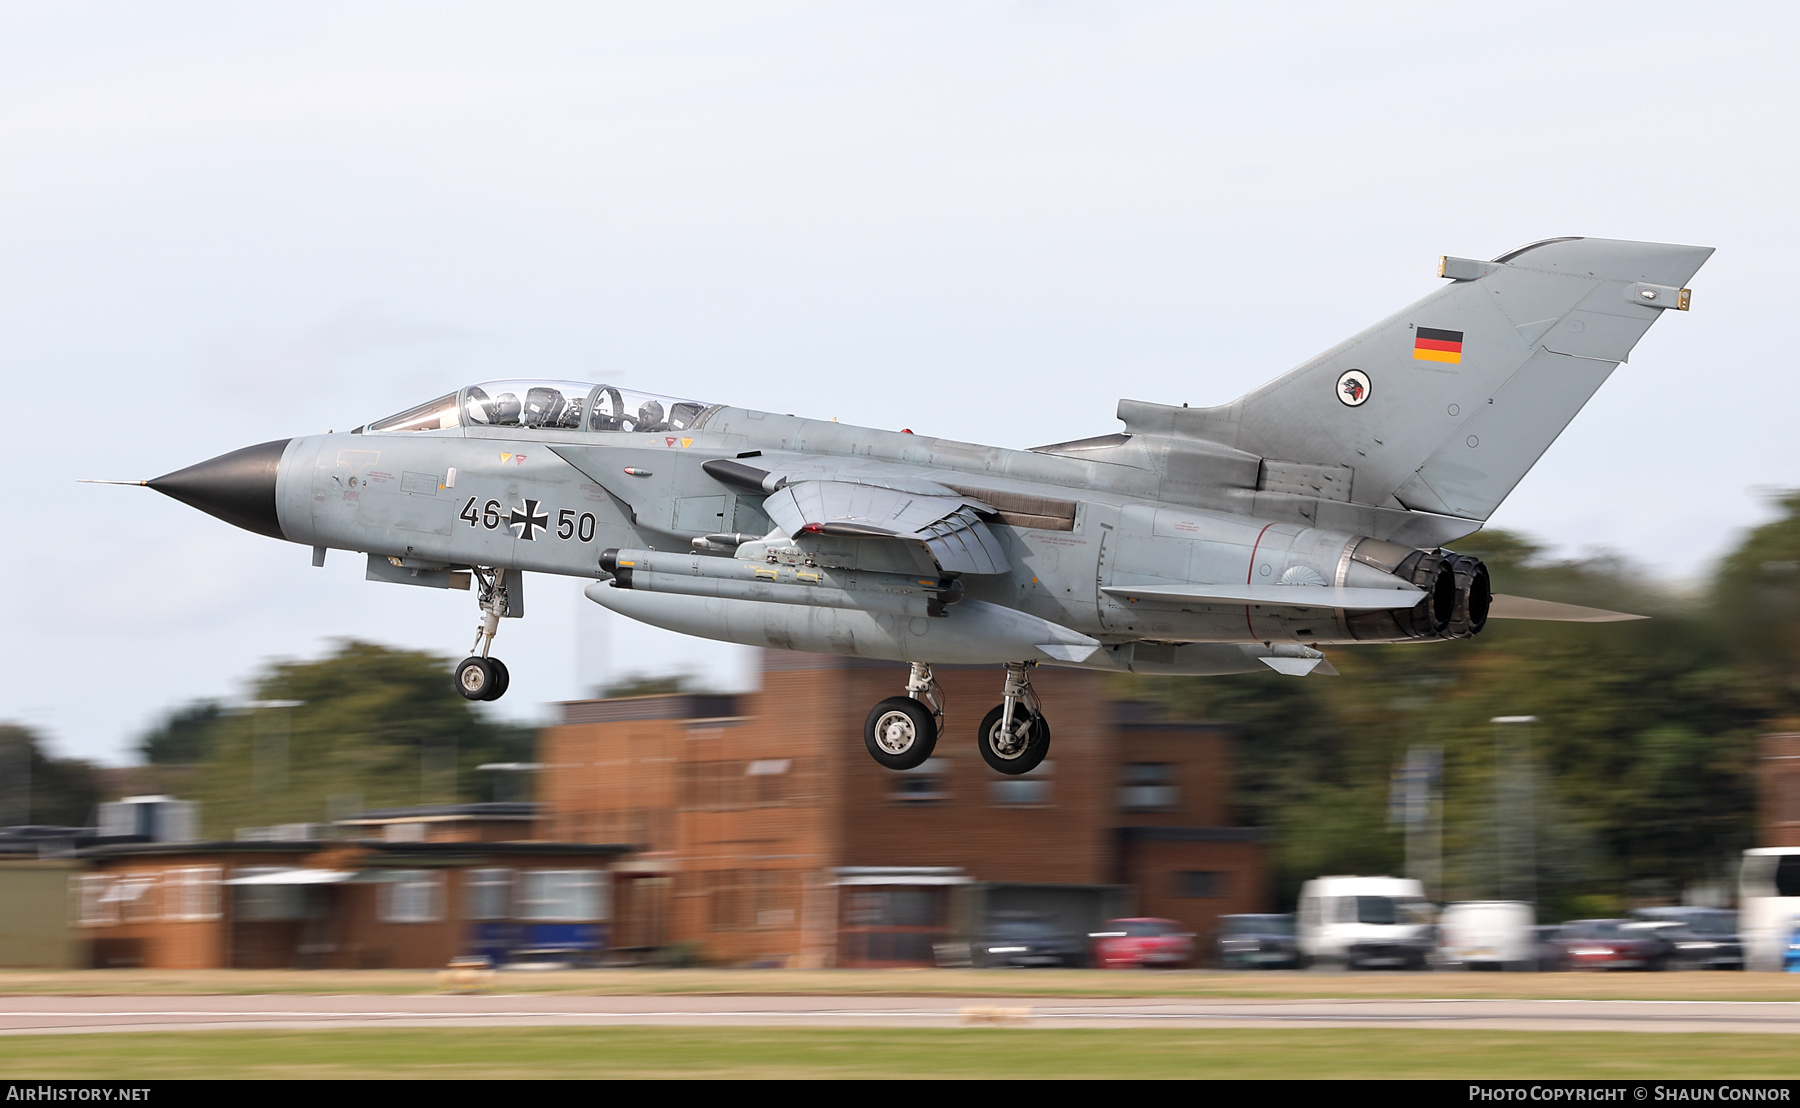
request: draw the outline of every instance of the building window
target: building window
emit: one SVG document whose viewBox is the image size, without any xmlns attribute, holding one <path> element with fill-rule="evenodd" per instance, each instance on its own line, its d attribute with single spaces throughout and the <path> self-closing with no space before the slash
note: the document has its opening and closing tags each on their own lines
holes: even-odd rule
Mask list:
<svg viewBox="0 0 1800 1108">
<path fill-rule="evenodd" d="M 904 803 L 929 803 L 948 799 L 950 795 L 949 783 L 952 764 L 950 759 L 933 757 L 914 769 L 888 773 L 890 799 Z"/>
<path fill-rule="evenodd" d="M 1225 874 L 1217 871 L 1180 871 L 1175 874 L 1175 896 L 1186 898 L 1217 898 L 1225 895 Z"/>
<path fill-rule="evenodd" d="M 745 925 L 746 898 L 741 883 L 741 874 L 736 870 L 707 871 L 703 876 L 706 888 L 708 924 L 710 930 L 716 931 L 737 929 Z"/>
<path fill-rule="evenodd" d="M 241 921 L 283 921 L 306 918 L 306 887 L 287 884 L 234 885 L 234 917 Z M 242 867 L 234 870 L 234 880 L 281 872 L 284 867 Z"/>
<path fill-rule="evenodd" d="M 1153 811 L 1174 809 L 1179 806 L 1179 789 L 1176 783 L 1176 765 L 1172 763 L 1140 762 L 1122 764 L 1119 771 L 1118 805 L 1122 811 Z"/>
<path fill-rule="evenodd" d="M 179 921 L 213 920 L 220 917 L 220 868 L 203 866 L 174 868 L 164 872 L 164 903 L 165 919 Z"/>
<path fill-rule="evenodd" d="M 116 902 L 106 898 L 106 894 L 113 881 L 111 877 L 104 875 L 77 875 L 72 880 L 72 892 L 75 903 L 76 918 L 81 925 L 92 926 L 116 923 L 118 914 Z"/>
<path fill-rule="evenodd" d="M 543 922 L 555 921 L 580 922 L 606 919 L 608 912 L 606 876 L 601 870 L 549 870 L 525 871 L 520 874 L 519 919 Z"/>
<path fill-rule="evenodd" d="M 127 923 L 154 919 L 158 916 L 157 891 L 158 882 L 156 874 L 129 874 L 117 878 L 101 898 L 117 904 L 120 919 Z"/>
<path fill-rule="evenodd" d="M 791 794 L 789 771 L 792 767 L 792 759 L 765 759 L 750 761 L 745 770 L 745 776 L 750 779 L 751 802 L 759 806 L 781 805 L 789 802 Z"/>
<path fill-rule="evenodd" d="M 473 869 L 466 872 L 464 881 L 466 918 L 472 920 L 503 920 L 512 918 L 511 899 L 512 873 L 509 869 Z"/>
<path fill-rule="evenodd" d="M 754 779 L 746 773 L 746 763 L 734 761 L 700 761 L 683 763 L 678 767 L 679 807 L 693 809 L 731 809 L 743 806 L 745 797 L 750 791 L 748 784 Z"/>
<path fill-rule="evenodd" d="M 443 882 L 441 873 L 429 870 L 399 870 L 393 872 L 389 880 L 381 884 L 381 917 L 385 922 L 404 923 L 434 922 L 442 918 Z"/>
<path fill-rule="evenodd" d="M 991 803 L 998 806 L 1015 807 L 1038 807 L 1050 805 L 1052 799 L 1051 778 L 1054 766 L 1052 761 L 1046 760 L 1037 767 L 1020 776 L 1000 778 L 989 782 L 989 798 Z"/>
</svg>

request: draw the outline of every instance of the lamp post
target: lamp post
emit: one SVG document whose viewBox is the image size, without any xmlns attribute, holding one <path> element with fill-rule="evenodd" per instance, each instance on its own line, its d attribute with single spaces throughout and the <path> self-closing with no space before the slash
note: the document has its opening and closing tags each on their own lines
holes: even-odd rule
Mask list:
<svg viewBox="0 0 1800 1108">
<path fill-rule="evenodd" d="M 1498 899 L 1516 899 L 1536 904 L 1535 823 L 1530 739 L 1532 725 L 1539 721 L 1536 716 L 1494 716 L 1490 722 L 1494 725 L 1496 892 Z"/>
</svg>

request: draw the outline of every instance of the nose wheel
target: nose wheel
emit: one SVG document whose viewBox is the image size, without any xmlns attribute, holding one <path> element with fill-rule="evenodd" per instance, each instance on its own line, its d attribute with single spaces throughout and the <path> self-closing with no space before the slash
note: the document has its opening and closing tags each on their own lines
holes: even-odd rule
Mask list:
<svg viewBox="0 0 1800 1108">
<path fill-rule="evenodd" d="M 1028 672 L 1033 663 L 1007 663 L 1003 703 L 990 710 L 983 719 L 978 732 L 978 747 L 985 762 L 997 772 L 1008 775 L 1022 775 L 1038 767 L 1046 757 L 1050 742 L 1050 728 L 1029 680 Z"/>
<path fill-rule="evenodd" d="M 465 698 L 474 701 L 490 701 L 499 699 L 506 692 L 510 682 L 509 672 L 503 662 L 488 655 L 500 621 L 507 611 L 508 597 L 504 569 L 484 570 L 476 566 L 472 571 L 479 585 L 478 602 L 482 615 L 471 656 L 460 662 L 455 671 L 456 690 Z"/>
<path fill-rule="evenodd" d="M 876 703 L 865 721 L 865 746 L 877 763 L 890 770 L 909 770 L 922 765 L 931 755 L 942 727 L 943 710 L 936 683 L 928 664 L 913 663 L 909 677 L 907 695 L 888 698 Z"/>
<path fill-rule="evenodd" d="M 460 663 L 456 671 L 455 680 L 458 691 L 466 698 L 472 700 L 496 700 L 505 694 L 509 684 L 509 673 L 504 663 L 498 659 L 472 656 Z"/>
</svg>

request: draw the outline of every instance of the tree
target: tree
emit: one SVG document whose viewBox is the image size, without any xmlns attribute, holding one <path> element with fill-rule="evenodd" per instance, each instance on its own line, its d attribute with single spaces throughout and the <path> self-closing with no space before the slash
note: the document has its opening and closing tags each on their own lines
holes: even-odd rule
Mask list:
<svg viewBox="0 0 1800 1108">
<path fill-rule="evenodd" d="M 96 765 L 81 759 L 52 757 L 46 752 L 44 739 L 29 728 L 14 724 L 0 724 L 0 825 L 30 824 L 79 827 L 93 827 L 102 793 Z"/>
<path fill-rule="evenodd" d="M 1712 597 L 1718 617 L 1744 667 L 1758 679 L 1772 714 L 1788 717 L 1800 716 L 1800 490 L 1788 490 L 1775 500 L 1784 513 L 1778 519 L 1753 530 L 1732 554 L 1723 560 L 1714 578 Z"/>
<path fill-rule="evenodd" d="M 1235 801 L 1242 821 L 1271 828 L 1278 898 L 1289 904 L 1301 881 L 1326 872 L 1399 871 L 1404 841 L 1385 821 L 1388 776 L 1412 743 L 1432 744 L 1444 752 L 1445 897 L 1493 897 L 1498 883 L 1495 716 L 1537 716 L 1530 738 L 1536 773 L 1536 884 L 1548 918 L 1580 897 L 1666 896 L 1720 875 L 1722 861 L 1749 845 L 1754 819 L 1752 746 L 1767 710 L 1710 609 L 1671 595 L 1618 558 L 1551 561 L 1518 536 L 1486 531 L 1457 546 L 1486 560 L 1501 591 L 1654 615 L 1649 621 L 1592 625 L 1494 621 L 1477 639 L 1451 643 L 1368 646 L 1328 650 L 1341 677 L 1285 678 L 1272 673 L 1221 678 L 1131 679 L 1133 690 L 1163 699 L 1173 712 L 1236 724 Z"/>
<path fill-rule="evenodd" d="M 137 748 L 144 761 L 154 765 L 189 765 L 204 762 L 211 751 L 211 742 L 217 730 L 216 726 L 225 711 L 224 706 L 215 700 L 198 700 L 168 713 L 160 724 L 141 738 Z"/>
<path fill-rule="evenodd" d="M 208 836 L 230 837 L 236 828 L 290 822 L 320 822 L 362 809 L 482 799 L 484 783 L 474 768 L 482 763 L 529 760 L 535 743 L 533 729 L 490 721 L 452 689 L 448 659 L 346 640 L 331 655 L 314 662 L 275 662 L 252 682 L 249 706 L 219 713 L 192 741 L 208 753 L 201 774 L 201 817 Z"/>
</svg>

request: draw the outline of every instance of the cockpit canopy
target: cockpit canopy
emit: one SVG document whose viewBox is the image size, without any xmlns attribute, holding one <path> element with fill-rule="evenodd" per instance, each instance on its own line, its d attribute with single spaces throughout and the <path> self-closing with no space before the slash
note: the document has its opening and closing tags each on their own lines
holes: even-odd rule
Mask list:
<svg viewBox="0 0 1800 1108">
<path fill-rule="evenodd" d="M 368 425 L 368 432 L 404 432 L 442 430 L 463 426 L 634 432 L 680 431 L 692 428 L 710 404 L 583 382 L 535 380 L 503 380 L 473 385 Z"/>
</svg>

